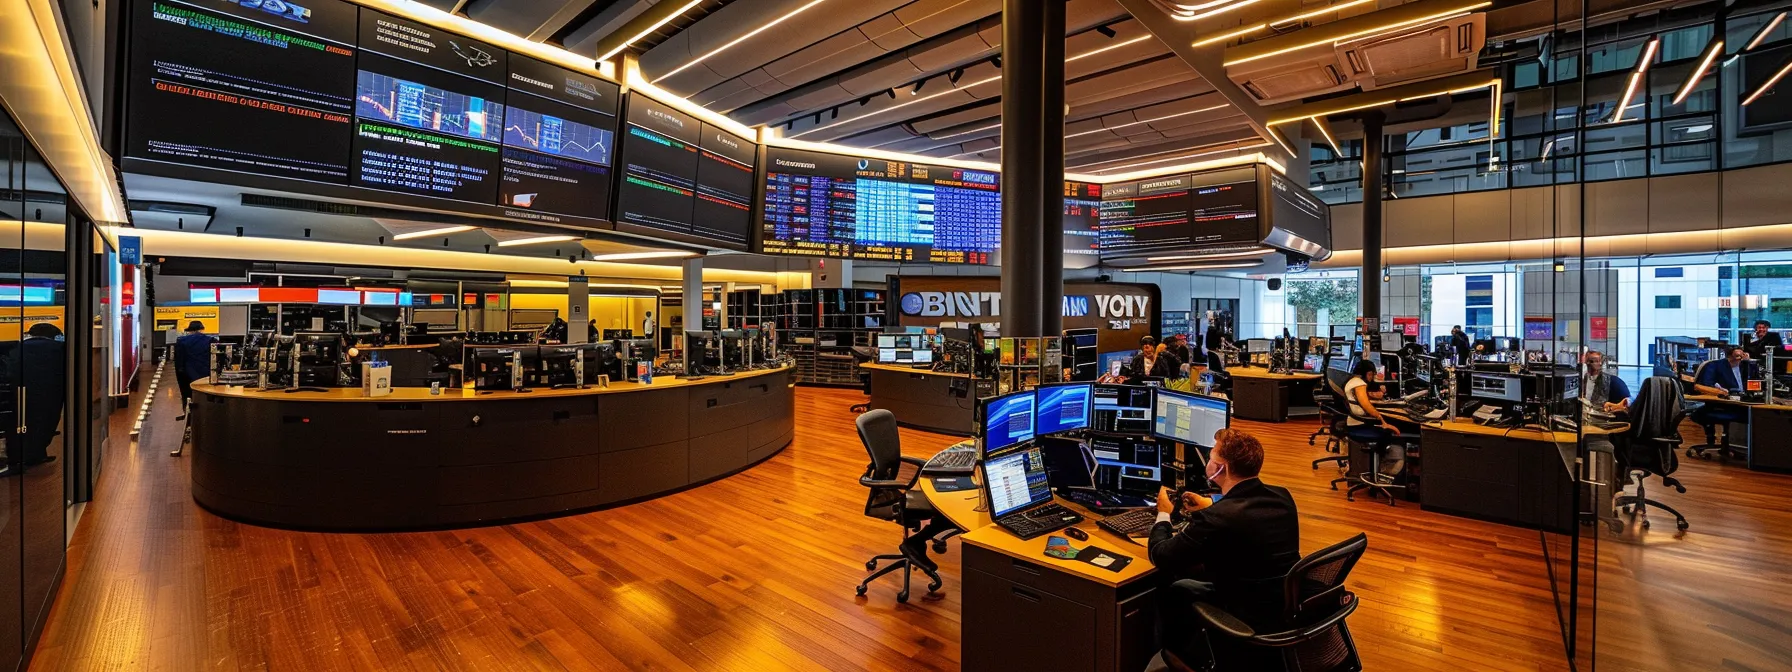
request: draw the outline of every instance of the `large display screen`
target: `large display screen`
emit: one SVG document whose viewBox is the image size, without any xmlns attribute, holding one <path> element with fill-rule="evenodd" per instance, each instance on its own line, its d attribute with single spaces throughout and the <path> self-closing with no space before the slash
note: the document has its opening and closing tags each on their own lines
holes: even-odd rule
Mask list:
<svg viewBox="0 0 1792 672">
<path fill-rule="evenodd" d="M 703 124 L 699 147 L 696 198 L 693 209 L 692 226 L 693 233 L 745 248 L 751 231 L 751 209 L 757 148 L 756 144 L 708 124 Z"/>
<path fill-rule="evenodd" d="M 621 141 L 622 179 L 617 198 L 616 219 L 617 229 L 736 249 L 747 249 L 757 144 L 640 95 L 630 95 Z"/>
<path fill-rule="evenodd" d="M 1169 176 L 1135 182 L 1106 185 L 1102 198 L 1098 231 L 1101 257 L 1122 258 L 1217 246 L 1252 245 L 1262 241 L 1256 168 L 1232 168 L 1189 175 Z"/>
<path fill-rule="evenodd" d="M 762 251 L 770 253 L 880 260 L 955 263 L 989 263 L 1000 247 L 1001 211 L 998 174 L 991 172 L 773 148 L 768 149 Z"/>
<path fill-rule="evenodd" d="M 173 164 L 360 188 L 312 188 L 322 194 L 539 221 L 587 224 L 558 216 L 607 220 L 620 87 L 596 77 L 518 55 L 474 39 L 338 0 L 318 0 L 297 4 L 243 0 L 138 0 L 133 7 L 131 90 L 126 142 L 127 170 Z M 228 176 L 205 174 L 204 178 L 229 182 Z"/>
<path fill-rule="evenodd" d="M 1064 186 L 1063 201 L 1063 243 L 1064 263 L 1066 268 L 1084 268 L 1097 265 L 1099 261 L 1100 243 L 1098 230 L 1103 189 L 1102 185 L 1067 181 Z"/>
</svg>

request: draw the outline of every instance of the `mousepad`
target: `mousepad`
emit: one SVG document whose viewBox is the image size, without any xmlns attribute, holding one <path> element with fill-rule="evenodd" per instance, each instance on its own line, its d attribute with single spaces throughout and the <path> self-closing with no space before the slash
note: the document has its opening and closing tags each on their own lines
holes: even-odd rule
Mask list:
<svg viewBox="0 0 1792 672">
<path fill-rule="evenodd" d="M 1093 546 L 1088 546 L 1078 550 L 1073 560 L 1083 562 L 1114 572 L 1120 572 L 1132 562 L 1133 558 L 1111 551 Z"/>
<path fill-rule="evenodd" d="M 944 493 L 957 492 L 975 489 L 978 487 L 970 476 L 959 476 L 957 477 L 933 477 L 932 481 L 936 491 Z"/>
</svg>

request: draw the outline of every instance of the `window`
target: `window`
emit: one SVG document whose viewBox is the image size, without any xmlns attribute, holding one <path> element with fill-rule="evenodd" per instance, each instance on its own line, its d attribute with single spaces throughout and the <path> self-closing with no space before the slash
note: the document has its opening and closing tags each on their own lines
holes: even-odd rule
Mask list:
<svg viewBox="0 0 1792 672">
<path fill-rule="evenodd" d="M 1655 305 L 1656 309 L 1676 310 L 1682 308 L 1682 297 L 1678 295 L 1659 295 L 1655 297 Z"/>
<path fill-rule="evenodd" d="M 1684 278 L 1684 269 L 1680 267 L 1663 267 L 1654 269 L 1654 278 Z"/>
</svg>

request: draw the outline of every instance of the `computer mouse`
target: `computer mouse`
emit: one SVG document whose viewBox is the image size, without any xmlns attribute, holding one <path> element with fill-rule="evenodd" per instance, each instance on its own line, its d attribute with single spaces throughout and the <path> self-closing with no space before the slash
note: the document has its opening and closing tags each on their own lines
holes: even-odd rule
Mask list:
<svg viewBox="0 0 1792 672">
<path fill-rule="evenodd" d="M 1088 533 L 1076 527 L 1069 527 L 1064 530 L 1066 535 L 1074 539 L 1081 541 L 1086 541 L 1089 537 Z"/>
</svg>

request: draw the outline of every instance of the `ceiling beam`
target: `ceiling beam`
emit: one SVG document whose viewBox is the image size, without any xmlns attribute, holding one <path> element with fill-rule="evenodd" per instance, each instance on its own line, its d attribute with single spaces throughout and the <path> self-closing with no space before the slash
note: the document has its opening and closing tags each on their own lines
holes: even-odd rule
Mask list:
<svg viewBox="0 0 1792 672">
<path fill-rule="evenodd" d="M 1285 165 L 1293 158 L 1286 153 L 1284 143 L 1274 136 L 1269 124 L 1268 113 L 1249 95 L 1228 78 L 1223 63 L 1224 48 L 1220 44 L 1198 49 L 1193 46 L 1194 41 L 1206 35 L 1197 35 L 1196 28 L 1199 22 L 1178 22 L 1150 0 L 1118 0 L 1119 4 L 1147 29 L 1201 76 L 1225 100 L 1241 112 L 1252 130 L 1272 146 L 1263 148 L 1265 154 L 1278 159 Z"/>
</svg>

